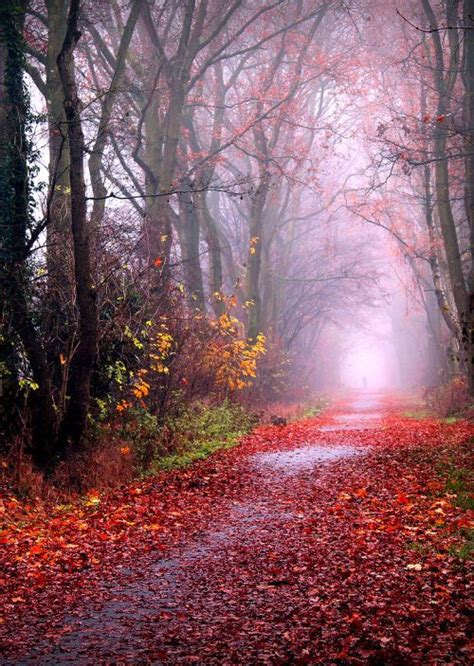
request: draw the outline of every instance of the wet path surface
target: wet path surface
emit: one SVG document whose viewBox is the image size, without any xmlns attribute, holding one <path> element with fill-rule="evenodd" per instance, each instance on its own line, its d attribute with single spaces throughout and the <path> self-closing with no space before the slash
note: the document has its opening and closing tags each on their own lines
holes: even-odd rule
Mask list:
<svg viewBox="0 0 474 666">
<path fill-rule="evenodd" d="M 309 444 L 292 450 L 258 454 L 254 457 L 254 461 L 257 466 L 261 468 L 265 468 L 274 474 L 276 472 L 286 476 L 290 476 L 306 470 L 312 470 L 315 466 L 325 463 L 333 462 L 342 458 L 355 456 L 360 454 L 360 451 L 350 446 L 334 446 L 329 448 L 319 445 L 313 445 Z"/>
<path fill-rule="evenodd" d="M 84 497 L 69 508 L 51 505 L 22 532 L 19 526 L 1 555 L 0 584 L 4 582 L 3 567 L 10 574 L 8 596 L 0 611 L 0 664 L 138 664 L 269 665 L 309 664 L 351 666 L 449 664 L 467 666 L 473 663 L 468 641 L 472 604 L 469 564 L 452 553 L 466 543 L 459 527 L 467 524 L 468 512 L 453 502 L 453 493 L 444 490 L 437 471 L 441 459 L 470 469 L 474 426 L 466 421 L 450 425 L 438 419 L 415 420 L 403 415 L 412 397 L 359 394 L 334 404 L 323 415 L 283 426 L 261 426 L 234 448 L 222 451 L 195 465 L 131 484 L 86 503 Z"/>
<path fill-rule="evenodd" d="M 359 398 L 346 406 L 343 412 L 333 414 L 329 424 L 317 428 L 318 442 L 301 442 L 296 445 L 284 440 L 276 450 L 261 451 L 242 458 L 239 463 L 248 478 L 248 493 L 223 507 L 200 534 L 177 544 L 162 558 L 151 559 L 144 570 L 137 571 L 133 567 L 118 569 L 115 580 L 104 584 L 96 604 L 90 602 L 87 609 L 79 607 L 62 618 L 57 636 L 38 639 L 33 650 L 18 663 L 30 664 L 97 663 L 282 663 L 291 658 L 280 645 L 267 652 L 260 640 L 276 620 L 273 608 L 278 597 L 278 632 L 285 635 L 286 615 L 289 619 L 302 603 L 311 605 L 311 598 L 318 598 L 317 571 L 301 580 L 306 555 L 299 549 L 301 524 L 307 513 L 308 496 L 314 499 L 314 515 L 318 514 L 318 492 L 327 494 L 331 476 L 341 474 L 348 461 L 354 464 L 367 454 L 367 446 L 361 447 L 355 437 L 356 432 L 379 428 L 383 415 L 376 397 Z M 223 657 L 206 656 L 207 646 L 212 642 L 220 646 Z M 319 547 L 323 556 L 330 553 L 330 544 L 322 542 Z M 309 596 L 308 587 L 314 583 L 316 587 Z"/>
</svg>

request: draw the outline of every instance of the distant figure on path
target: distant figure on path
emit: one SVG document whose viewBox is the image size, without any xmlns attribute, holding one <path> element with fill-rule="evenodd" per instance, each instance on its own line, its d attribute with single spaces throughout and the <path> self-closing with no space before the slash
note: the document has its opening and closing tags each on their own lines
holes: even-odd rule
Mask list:
<svg viewBox="0 0 474 666">
<path fill-rule="evenodd" d="M 367 387 L 367 379 L 364 375 L 362 383 L 363 384 L 363 388 L 366 389 Z"/>
</svg>

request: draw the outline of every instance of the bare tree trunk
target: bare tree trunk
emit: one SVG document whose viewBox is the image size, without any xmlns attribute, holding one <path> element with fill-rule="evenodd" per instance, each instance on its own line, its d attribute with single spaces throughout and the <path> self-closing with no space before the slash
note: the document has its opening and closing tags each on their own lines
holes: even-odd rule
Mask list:
<svg viewBox="0 0 474 666">
<path fill-rule="evenodd" d="M 435 130 L 433 151 L 435 160 L 435 185 L 436 201 L 447 264 L 450 284 L 456 308 L 457 319 L 461 330 L 463 361 L 469 368 L 468 374 L 471 375 L 470 344 L 470 326 L 469 317 L 470 303 L 463 270 L 461 254 L 451 202 L 449 167 L 449 157 L 447 151 L 447 125 L 451 99 L 458 74 L 460 70 L 460 48 L 457 21 L 456 11 L 457 3 L 446 3 L 446 22 L 452 29 L 448 31 L 448 47 L 444 53 L 435 15 L 429 0 L 422 0 L 423 9 L 433 29 L 431 36 L 434 48 L 434 83 L 437 95 L 437 121 Z"/>
<path fill-rule="evenodd" d="M 46 59 L 46 102 L 48 110 L 49 150 L 49 195 L 47 235 L 47 253 L 48 289 L 51 303 L 52 319 L 49 324 L 60 329 L 73 323 L 67 320 L 75 318 L 72 312 L 73 292 L 73 262 L 70 201 L 69 160 L 67 133 L 63 103 L 63 92 L 57 64 L 57 59 L 63 44 L 66 28 L 68 5 L 67 0 L 47 0 L 48 22 L 48 49 Z"/>
<path fill-rule="evenodd" d="M 142 6 L 143 0 L 134 0 L 124 31 L 121 38 L 115 62 L 115 68 L 109 90 L 105 96 L 95 142 L 89 160 L 89 171 L 94 199 L 91 217 L 91 225 L 93 234 L 97 234 L 104 216 L 107 191 L 102 178 L 103 155 L 107 140 L 107 135 L 113 108 L 118 95 L 120 86 L 124 78 L 126 59 L 130 44 Z"/>
<path fill-rule="evenodd" d="M 158 115 L 153 94 L 153 99 L 145 113 L 145 159 L 142 164 L 146 167 L 146 213 L 144 223 L 144 247 L 147 261 L 151 270 L 151 283 L 152 291 L 160 299 L 162 309 L 166 309 L 170 275 L 170 254 L 172 246 L 172 214 L 169 209 L 168 197 L 163 195 L 161 174 L 163 166 L 163 143 L 165 139 L 158 119 Z M 160 263 L 160 271 L 156 272 L 153 267 L 158 259 Z"/>
<path fill-rule="evenodd" d="M 464 28 L 464 68 L 463 77 L 465 89 L 465 132 L 464 139 L 466 156 L 465 163 L 466 174 L 465 197 L 465 206 L 470 234 L 470 259 L 471 263 L 468 281 L 467 345 L 468 349 L 468 375 L 471 395 L 474 395 L 474 0 L 464 0 L 463 22 Z"/>
<path fill-rule="evenodd" d="M 200 260 L 200 227 L 198 213 L 191 192 L 184 192 L 180 197 L 180 207 L 182 222 L 182 231 L 184 243 L 183 265 L 188 303 L 191 309 L 197 309 L 205 313 L 205 303 L 202 274 Z M 188 181 L 186 188 L 190 185 Z"/>
<path fill-rule="evenodd" d="M 454 218 L 452 211 L 450 199 L 450 187 L 446 151 L 446 139 L 441 133 L 445 130 L 438 130 L 438 135 L 435 140 L 435 153 L 437 160 L 435 167 L 435 181 L 436 200 L 446 256 L 451 286 L 461 327 L 465 326 L 467 307 L 467 297 L 462 266 L 461 256 Z"/>
<path fill-rule="evenodd" d="M 443 285 L 442 271 L 438 256 L 436 230 L 433 215 L 433 206 L 431 186 L 431 173 L 429 165 L 425 165 L 423 177 L 425 194 L 424 195 L 425 217 L 430 245 L 430 251 L 429 260 L 433 282 L 435 295 L 440 312 L 448 328 L 454 337 L 460 341 L 461 337 L 461 330 L 457 318 L 454 316 Z"/>
<path fill-rule="evenodd" d="M 210 300 L 215 314 L 218 318 L 224 311 L 224 304 L 220 297 L 223 287 L 223 273 L 221 244 L 218 229 L 216 223 L 207 203 L 205 192 L 198 192 L 195 196 L 198 214 L 200 221 L 201 228 L 205 231 L 206 240 L 209 251 L 209 280 Z"/>
<path fill-rule="evenodd" d="M 247 260 L 246 293 L 247 300 L 250 302 L 247 335 L 250 339 L 255 339 L 257 335 L 261 332 L 261 314 L 260 277 L 262 261 L 263 225 L 263 219 L 264 209 L 268 187 L 269 175 L 262 172 L 259 186 L 252 201 L 250 221 L 250 233 L 249 250 Z"/>
<path fill-rule="evenodd" d="M 80 0 L 71 0 L 66 33 L 63 47 L 58 57 L 58 64 L 64 95 L 64 106 L 68 132 L 70 160 L 71 214 L 74 254 L 75 288 L 79 313 L 79 341 L 77 350 L 72 362 L 68 390 L 69 400 L 62 426 L 61 440 L 64 446 L 68 441 L 78 445 L 84 433 L 89 409 L 91 380 L 97 350 L 98 330 L 96 294 L 91 268 L 90 236 L 91 230 L 87 222 L 87 211 L 84 172 L 84 160 L 85 150 L 80 113 L 81 109 L 75 81 L 74 51 L 81 34 L 78 29 L 78 21 L 80 9 Z"/>
</svg>

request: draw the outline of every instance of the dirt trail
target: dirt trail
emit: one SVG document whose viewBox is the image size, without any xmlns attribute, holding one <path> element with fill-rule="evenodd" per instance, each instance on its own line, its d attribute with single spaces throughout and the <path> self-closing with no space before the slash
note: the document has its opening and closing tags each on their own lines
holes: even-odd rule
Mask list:
<svg viewBox="0 0 474 666">
<path fill-rule="evenodd" d="M 438 608 L 420 604 L 421 584 L 411 575 L 408 588 L 400 572 L 406 573 L 398 539 L 388 531 L 369 538 L 363 548 L 355 547 L 354 530 L 358 525 L 355 515 L 340 515 L 339 503 L 344 502 L 346 485 L 355 486 L 357 503 L 365 500 L 371 478 L 380 468 L 380 448 L 374 453 L 373 442 L 383 443 L 387 408 L 381 396 L 358 396 L 331 411 L 327 418 L 296 428 L 273 429 L 275 437 L 262 436 L 261 441 L 224 454 L 232 480 L 239 479 L 239 487 L 210 504 L 205 520 L 187 531 L 185 523 L 177 540 L 157 553 L 116 568 L 114 576 L 100 582 L 95 596 L 71 606 L 42 635 L 40 622 L 33 622 L 24 655 L 4 663 L 79 664 L 115 663 L 148 664 L 200 663 L 204 664 L 375 663 L 426 663 L 436 639 L 417 655 L 411 645 L 417 642 L 419 617 L 428 623 Z M 417 622 L 396 628 L 397 618 L 391 607 L 400 604 L 420 609 Z M 207 485 L 203 490 L 197 480 L 194 501 L 212 492 Z M 205 482 L 212 486 L 219 483 L 218 475 Z M 465 658 L 462 651 L 457 653 L 458 664 Z"/>
</svg>

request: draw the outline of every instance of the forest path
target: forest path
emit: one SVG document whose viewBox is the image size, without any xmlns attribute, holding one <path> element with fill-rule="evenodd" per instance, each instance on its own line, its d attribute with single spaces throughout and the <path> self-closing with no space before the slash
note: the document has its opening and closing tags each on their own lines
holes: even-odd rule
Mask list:
<svg viewBox="0 0 474 666">
<path fill-rule="evenodd" d="M 81 597 L 79 588 L 73 603 L 57 604 L 54 617 L 47 617 L 47 631 L 38 618 L 32 619 L 23 655 L 4 663 L 79 664 L 114 663 L 147 664 L 201 663 L 205 664 L 374 663 L 427 663 L 434 656 L 455 655 L 457 664 L 466 658 L 462 624 L 446 599 L 445 619 L 457 622 L 456 639 L 445 631 L 439 635 L 435 620 L 440 611 L 437 588 L 448 585 L 439 569 L 422 575 L 409 550 L 401 522 L 406 513 L 406 486 L 414 474 L 404 475 L 404 462 L 393 453 L 393 439 L 399 436 L 401 449 L 414 443 L 402 441 L 409 429 L 401 427 L 391 402 L 381 396 L 360 394 L 334 406 L 325 416 L 280 428 L 260 428 L 241 446 L 196 466 L 193 472 L 178 473 L 163 507 L 178 520 L 171 531 L 153 523 L 146 536 L 159 543 L 158 548 L 134 546 L 128 559 L 97 580 L 93 591 Z M 152 485 L 142 506 L 151 511 L 157 489 Z M 464 583 L 456 579 L 457 599 L 468 599 Z M 117 542 L 104 551 L 104 560 L 117 553 Z M 172 512 L 173 500 L 179 502 Z"/>
</svg>

